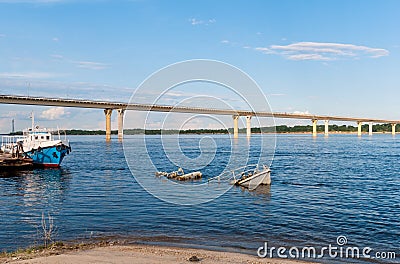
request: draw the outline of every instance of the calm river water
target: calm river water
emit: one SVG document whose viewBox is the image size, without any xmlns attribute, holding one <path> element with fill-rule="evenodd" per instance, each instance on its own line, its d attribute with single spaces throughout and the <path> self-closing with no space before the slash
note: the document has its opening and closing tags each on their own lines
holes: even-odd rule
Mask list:
<svg viewBox="0 0 400 264">
<path fill-rule="evenodd" d="M 122 144 L 115 140 L 107 144 L 102 136 L 70 136 L 73 153 L 66 157 L 60 169 L 42 169 L 5 175 L 0 178 L 0 250 L 13 250 L 42 242 L 38 232 L 43 211 L 54 217 L 54 224 L 57 228 L 56 240 L 85 240 L 98 237 L 111 237 L 122 238 L 132 242 L 182 244 L 247 252 L 256 254 L 256 250 L 266 242 L 271 246 L 314 246 L 318 248 L 336 244 L 338 235 L 346 236 L 348 245 L 360 247 L 370 247 L 375 251 L 400 251 L 400 137 L 384 134 L 359 137 L 352 135 L 331 135 L 327 138 L 320 136 L 314 139 L 309 135 L 277 135 L 275 156 L 272 165 L 272 185 L 251 192 L 235 186 L 218 198 L 207 203 L 191 206 L 183 206 L 165 202 L 154 197 L 147 192 L 135 181 L 126 163 Z M 181 139 L 188 155 L 198 155 L 199 136 L 186 135 Z M 219 145 L 216 156 L 229 155 L 230 138 L 225 135 L 213 136 Z M 147 136 L 148 144 L 154 153 L 163 148 L 157 136 Z M 221 171 L 215 164 L 205 170 L 205 177 L 212 177 Z M 256 153 L 257 145 L 262 136 L 256 135 L 250 139 Z M 126 136 L 125 142 L 134 144 L 139 136 Z M 152 155 L 156 163 L 163 164 L 164 155 Z M 346 259 L 335 259 L 336 262 L 349 263 Z M 193 153 L 188 151 L 193 144 Z"/>
</svg>

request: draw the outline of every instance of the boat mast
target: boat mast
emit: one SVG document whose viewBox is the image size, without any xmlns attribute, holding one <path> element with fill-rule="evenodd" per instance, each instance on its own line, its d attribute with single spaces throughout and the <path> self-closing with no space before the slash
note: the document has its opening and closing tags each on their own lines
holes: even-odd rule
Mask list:
<svg viewBox="0 0 400 264">
<path fill-rule="evenodd" d="M 34 113 L 32 110 L 31 114 L 32 124 L 32 132 L 34 129 Z"/>
</svg>

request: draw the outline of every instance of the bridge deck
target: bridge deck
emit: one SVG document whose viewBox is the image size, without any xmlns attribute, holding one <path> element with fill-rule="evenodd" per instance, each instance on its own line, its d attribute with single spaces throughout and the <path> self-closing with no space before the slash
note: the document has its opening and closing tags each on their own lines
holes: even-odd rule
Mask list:
<svg viewBox="0 0 400 264">
<path fill-rule="evenodd" d="M 217 115 L 233 115 L 246 116 L 269 117 L 280 118 L 301 119 L 322 120 L 345 121 L 364 122 L 383 123 L 400 124 L 400 120 L 392 120 L 369 118 L 348 117 L 324 115 L 300 114 L 272 112 L 258 112 L 241 110 L 225 109 L 218 109 L 194 107 L 178 107 L 167 105 L 154 105 L 101 101 L 74 99 L 52 98 L 8 95 L 0 95 L 0 103 L 5 104 L 39 105 L 46 106 L 76 107 L 83 108 L 114 109 L 123 109 L 141 111 L 171 112 L 184 113 L 210 114 Z"/>
</svg>

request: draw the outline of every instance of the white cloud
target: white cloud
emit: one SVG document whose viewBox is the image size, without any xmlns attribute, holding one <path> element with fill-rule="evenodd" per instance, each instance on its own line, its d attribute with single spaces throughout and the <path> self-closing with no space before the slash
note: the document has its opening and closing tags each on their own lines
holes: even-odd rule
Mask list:
<svg viewBox="0 0 400 264">
<path fill-rule="evenodd" d="M 226 44 L 230 43 L 229 40 L 223 40 L 220 42 Z"/>
<path fill-rule="evenodd" d="M 271 93 L 273 94 L 268 94 L 268 96 L 286 96 L 286 94 L 282 93 Z"/>
<path fill-rule="evenodd" d="M 351 44 L 334 43 L 312 42 L 300 42 L 287 45 L 272 45 L 268 47 L 259 47 L 254 49 L 267 54 L 278 54 L 290 60 L 316 60 L 323 61 L 334 60 L 344 58 L 356 58 L 363 57 L 377 58 L 389 55 L 389 51 L 381 48 L 374 48 Z"/>
<path fill-rule="evenodd" d="M 294 111 L 293 114 L 302 115 L 310 115 L 310 113 L 307 109 L 306 111 Z"/>
<path fill-rule="evenodd" d="M 21 118 L 21 117 L 25 118 L 29 117 L 30 113 L 31 112 L 25 111 L 10 111 L 6 112 L 2 112 L 4 113 L 0 114 L 0 118 Z"/>
<path fill-rule="evenodd" d="M 112 101 L 120 101 L 127 102 L 131 96 L 134 89 L 133 87 L 114 86 L 112 85 L 83 82 L 62 82 L 44 79 L 36 79 L 33 81 L 29 78 L 0 78 L 0 93 L 4 94 L 23 95 L 50 97 L 59 97 L 81 99 L 86 99 Z"/>
<path fill-rule="evenodd" d="M 73 60 L 66 58 L 62 55 L 58 54 L 52 54 L 51 57 L 58 60 L 73 64 L 79 68 L 82 68 L 94 70 L 102 70 L 108 68 L 109 68 L 109 64 L 91 61 L 83 61 Z"/>
<path fill-rule="evenodd" d="M 212 19 L 205 20 L 207 21 L 197 19 L 195 18 L 190 18 L 189 21 L 191 24 L 192 25 L 210 25 L 216 23 L 216 19 L 212 18 Z"/>
<path fill-rule="evenodd" d="M 53 78 L 61 76 L 60 74 L 51 73 L 47 72 L 2 72 L 4 73 L 0 73 L 0 78 L 18 78 L 37 79 L 42 79 Z"/>
<path fill-rule="evenodd" d="M 56 42 L 60 41 L 59 40 L 59 38 L 55 37 L 53 37 L 52 40 Z"/>
<path fill-rule="evenodd" d="M 0 34 L 0 38 L 3 38 L 7 36 L 4 34 Z"/>
<path fill-rule="evenodd" d="M 193 25 L 197 25 L 204 24 L 204 21 L 202 20 L 197 20 L 196 18 L 193 18 L 189 19 L 189 22 Z"/>
<path fill-rule="evenodd" d="M 53 54 L 50 56 L 56 59 L 63 59 L 64 57 L 62 55 L 58 54 Z"/>
<path fill-rule="evenodd" d="M 64 107 L 53 107 L 43 111 L 40 116 L 42 118 L 49 120 L 54 120 L 59 119 L 66 114 L 65 109 Z"/>
<path fill-rule="evenodd" d="M 77 67 L 82 68 L 94 70 L 102 70 L 108 68 L 108 64 L 96 62 L 88 61 L 75 61 L 73 62 L 76 66 L 77 64 Z"/>
<path fill-rule="evenodd" d="M 326 57 L 320 54 L 298 54 L 294 55 L 289 55 L 286 57 L 290 60 L 318 60 L 325 61 L 334 60 L 334 58 Z"/>
<path fill-rule="evenodd" d="M 274 53 L 271 49 L 264 47 L 258 47 L 253 49 L 257 50 L 255 51 L 259 51 L 265 54 L 270 54 Z"/>
</svg>

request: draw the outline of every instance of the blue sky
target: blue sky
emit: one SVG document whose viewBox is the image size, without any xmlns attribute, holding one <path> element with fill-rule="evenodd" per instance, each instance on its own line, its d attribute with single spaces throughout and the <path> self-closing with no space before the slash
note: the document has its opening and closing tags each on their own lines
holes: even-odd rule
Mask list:
<svg viewBox="0 0 400 264">
<path fill-rule="evenodd" d="M 273 111 L 282 112 L 306 112 L 310 113 L 394 119 L 400 119 L 400 33 L 400 1 L 174 1 L 134 1 L 14 0 L 0 0 L 0 93 L 37 96 L 82 98 L 118 101 L 128 101 L 135 88 L 152 73 L 170 64 L 191 59 L 209 59 L 222 61 L 234 65 L 249 74 L 259 85 L 267 97 Z M 29 112 L 33 110 L 41 124 L 54 127 L 96 129 L 104 128 L 104 114 L 99 110 L 1 105 L 0 110 L 0 133 L 9 132 L 11 124 L 11 119 L 15 117 L 17 129 L 22 129 L 29 125 Z M 229 96 L 225 91 L 205 86 L 178 88 L 172 96 L 178 101 L 189 94 L 193 95 L 200 90 L 204 93 L 223 98 Z M 287 120 L 277 120 L 277 123 L 296 124 L 305 121 Z M 115 127 L 116 113 L 112 119 Z M 209 126 L 200 122 L 197 126 Z"/>
</svg>

